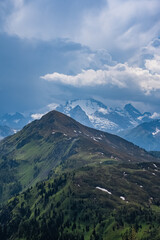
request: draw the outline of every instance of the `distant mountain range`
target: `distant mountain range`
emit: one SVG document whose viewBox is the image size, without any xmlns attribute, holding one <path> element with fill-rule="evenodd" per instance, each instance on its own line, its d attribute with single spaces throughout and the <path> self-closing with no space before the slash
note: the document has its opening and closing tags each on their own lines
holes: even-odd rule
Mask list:
<svg viewBox="0 0 160 240">
<path fill-rule="evenodd" d="M 96 129 L 116 134 L 118 134 L 122 131 L 127 129 L 132 128 L 144 122 L 147 122 L 152 120 L 152 114 L 148 112 L 142 113 L 130 104 L 125 105 L 124 108 L 117 108 L 113 109 L 108 107 L 99 101 L 92 99 L 83 100 L 85 99 L 81 100 L 75 100 L 69 101 L 64 105 L 60 105 L 55 109 L 59 111 L 70 116 L 81 123 L 87 126 L 92 127 Z"/>
<path fill-rule="evenodd" d="M 160 127 L 159 120 L 153 120 L 153 116 L 150 112 L 146 112 L 142 113 L 133 106 L 134 105 L 128 104 L 123 107 L 125 108 L 117 108 L 113 109 L 108 107 L 99 101 L 92 99 L 82 100 L 74 100 L 66 102 L 66 104 L 59 106 L 55 109 L 70 116 L 81 123 L 87 126 L 100 130 L 115 134 L 120 136 L 147 150 L 151 151 L 156 150 L 160 150 Z"/>
<path fill-rule="evenodd" d="M 26 117 L 23 116 L 23 114 L 17 112 L 12 114 L 7 113 L 1 116 L 0 117 L 0 139 L 4 139 L 3 138 L 13 134 L 24 127 L 30 120 L 31 122 L 31 118 L 30 116 Z"/>
<path fill-rule="evenodd" d="M 159 114 L 153 115 L 149 112 L 142 113 L 131 104 L 127 104 L 122 108 L 111 108 L 105 105 L 101 102 L 93 99 L 79 99 L 67 101 L 64 105 L 57 105 L 54 109 L 71 117 L 82 124 L 89 127 L 121 136 L 122 137 L 147 150 L 160 150 L 159 137 L 159 131 L 160 127 L 157 125 L 157 121 L 153 119 L 156 115 L 159 116 Z M 5 127 L 4 132 L 0 131 L 0 138 L 10 135 L 14 132 L 20 129 L 37 117 L 40 117 L 44 114 L 36 114 L 30 115 L 26 117 L 20 113 L 13 114 L 6 114 L 0 118 L 0 126 Z M 7 132 L 6 126 L 9 128 Z"/>
<path fill-rule="evenodd" d="M 159 151 L 160 149 L 160 118 L 159 120 L 155 120 L 148 122 L 143 123 L 132 129 L 127 131 L 125 131 L 120 135 L 124 138 L 143 148 L 144 148 L 149 151 Z"/>
</svg>

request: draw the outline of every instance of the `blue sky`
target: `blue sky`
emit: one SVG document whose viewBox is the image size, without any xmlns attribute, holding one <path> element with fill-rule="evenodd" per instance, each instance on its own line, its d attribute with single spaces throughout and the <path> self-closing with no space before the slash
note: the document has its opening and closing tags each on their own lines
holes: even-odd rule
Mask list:
<svg viewBox="0 0 160 240">
<path fill-rule="evenodd" d="M 101 100 L 107 105 L 112 105 L 123 104 L 130 102 L 144 110 L 159 111 L 160 91 L 160 0 L 154 0 L 83 0 L 0 0 L 0 100 L 1 104 L 0 113 L 20 111 L 22 112 L 33 111 L 44 107 L 53 102 L 62 103 L 68 99 L 92 97 Z"/>
</svg>

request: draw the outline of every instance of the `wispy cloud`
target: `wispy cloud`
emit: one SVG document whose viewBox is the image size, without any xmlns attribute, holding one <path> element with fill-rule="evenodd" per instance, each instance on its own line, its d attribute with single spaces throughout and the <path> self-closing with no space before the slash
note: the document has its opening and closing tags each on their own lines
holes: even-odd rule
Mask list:
<svg viewBox="0 0 160 240">
<path fill-rule="evenodd" d="M 39 114 L 41 113 L 34 113 L 36 114 L 32 114 L 31 116 L 33 120 L 39 119 L 44 115 L 47 113 Z"/>
<path fill-rule="evenodd" d="M 159 0 L 128 0 L 130 1 L 122 0 L 99 0 L 98 2 L 94 0 L 81 1 L 75 0 L 64 1 L 48 0 L 45 1 L 41 0 L 28 1 L 24 0 L 7 0 L 6 2 L 4 22 L 3 28 L 5 32 L 12 35 L 16 35 L 22 38 L 47 40 L 51 40 L 55 38 L 67 38 L 72 41 L 79 42 L 95 49 L 104 48 L 115 55 L 117 55 L 123 50 L 126 57 L 134 51 L 148 44 L 153 38 L 158 36 L 160 32 L 159 26 L 160 24 L 160 4 Z M 7 5 L 10 10 L 6 11 Z"/>
<path fill-rule="evenodd" d="M 154 112 L 151 116 L 151 117 L 149 118 L 154 119 L 160 118 L 160 114 L 156 112 Z"/>
<path fill-rule="evenodd" d="M 152 2 L 148 0 L 140 0 L 142 1 L 134 0 L 127 1 L 121 0 L 108 0 L 108 4 L 98 15 L 90 14 L 85 17 L 84 26 L 80 35 L 81 41 L 88 45 L 97 46 L 101 45 L 112 49 L 116 47 L 125 50 L 132 48 L 136 49 L 138 47 L 144 46 L 148 42 L 155 36 L 159 34 L 160 8 L 160 4 L 158 0 L 153 0 Z"/>
</svg>

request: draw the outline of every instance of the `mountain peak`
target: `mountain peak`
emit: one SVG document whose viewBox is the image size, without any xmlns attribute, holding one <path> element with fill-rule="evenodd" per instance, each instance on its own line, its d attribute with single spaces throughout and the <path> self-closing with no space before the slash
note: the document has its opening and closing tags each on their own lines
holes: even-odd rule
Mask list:
<svg viewBox="0 0 160 240">
<path fill-rule="evenodd" d="M 48 141 L 52 142 L 56 136 L 56 133 L 61 136 L 65 138 L 65 142 L 66 141 L 73 139 L 77 141 L 82 141 L 84 146 L 83 147 L 87 144 L 92 148 L 93 147 L 96 151 L 101 152 L 101 151 L 106 152 L 107 155 L 111 155 L 113 154 L 119 158 L 124 160 L 124 161 L 128 159 L 141 161 L 148 158 L 148 154 L 144 152 L 144 150 L 139 148 L 123 139 L 117 136 L 85 126 L 81 124 L 72 118 L 66 115 L 55 110 L 53 110 L 43 116 L 40 120 L 36 120 L 32 122 L 22 129 L 18 134 L 19 137 L 25 132 L 24 136 L 27 136 L 27 141 L 24 139 L 24 143 L 26 142 L 31 139 L 36 140 L 43 138 Z M 19 138 L 16 138 L 16 141 L 19 141 Z M 145 154 L 147 156 L 144 158 Z M 138 154 L 138 159 L 137 157 Z"/>
<path fill-rule="evenodd" d="M 124 108 L 130 115 L 134 116 L 138 116 L 142 115 L 139 110 L 138 110 L 130 103 L 128 104 L 126 104 Z"/>
<path fill-rule="evenodd" d="M 77 131 L 79 131 L 83 132 L 83 130 L 84 126 L 75 120 L 68 116 L 62 113 L 55 110 L 52 111 L 44 115 L 40 120 L 36 120 L 35 123 L 35 129 L 37 126 L 39 130 L 42 135 L 46 136 L 50 136 L 50 135 L 55 133 L 58 132 L 65 134 L 67 134 L 71 136 L 75 136 Z M 29 125 L 32 126 L 32 123 Z"/>
<path fill-rule="evenodd" d="M 44 115 L 40 120 L 36 120 L 25 126 L 22 130 L 0 142 L 0 159 L 4 161 L 8 160 L 7 164 L 3 164 L 8 168 L 8 164 L 15 164 L 15 172 L 21 173 L 20 176 L 25 176 L 25 182 L 22 181 L 18 191 L 27 186 L 32 182 L 36 183 L 37 180 L 46 178 L 53 167 L 68 160 L 67 159 L 73 163 L 75 167 L 79 166 L 80 167 L 84 165 L 84 154 L 86 157 L 85 164 L 88 164 L 88 161 L 94 161 L 98 162 L 102 159 L 113 159 L 119 162 L 139 162 L 150 161 L 152 160 L 152 156 L 142 149 L 127 141 L 117 136 L 91 128 L 85 126 L 79 123 L 70 117 L 54 110 Z M 26 165 L 27 163 L 30 170 L 29 172 L 34 174 L 30 176 L 26 170 Z M 0 194 L 0 200 L 5 199 L 5 194 Z M 14 172 L 11 166 L 10 173 Z M 3 169 L 1 167 L 0 172 L 0 176 Z M 10 179 L 13 179 L 12 174 Z M 35 165 L 38 168 L 34 168 Z M 7 193 L 8 189 L 5 190 Z"/>
</svg>

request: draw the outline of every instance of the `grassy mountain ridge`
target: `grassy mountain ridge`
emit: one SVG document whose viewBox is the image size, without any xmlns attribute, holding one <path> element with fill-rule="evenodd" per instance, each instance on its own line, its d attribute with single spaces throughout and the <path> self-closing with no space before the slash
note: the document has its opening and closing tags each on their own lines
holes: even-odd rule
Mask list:
<svg viewBox="0 0 160 240">
<path fill-rule="evenodd" d="M 44 116 L 39 120 L 34 121 L 26 126 L 20 131 L 14 135 L 7 138 L 0 142 L 0 202 L 4 202 L 12 196 L 21 191 L 29 187 L 34 185 L 39 181 L 45 179 L 53 168 L 65 161 L 71 162 L 72 168 L 79 167 L 89 163 L 87 161 L 96 162 L 100 162 L 102 158 L 113 159 L 120 161 L 140 162 L 147 161 L 156 161 L 156 159 L 145 151 L 117 136 L 86 127 L 80 124 L 71 118 L 66 116 L 63 114 L 56 111 L 52 111 Z"/>
</svg>

